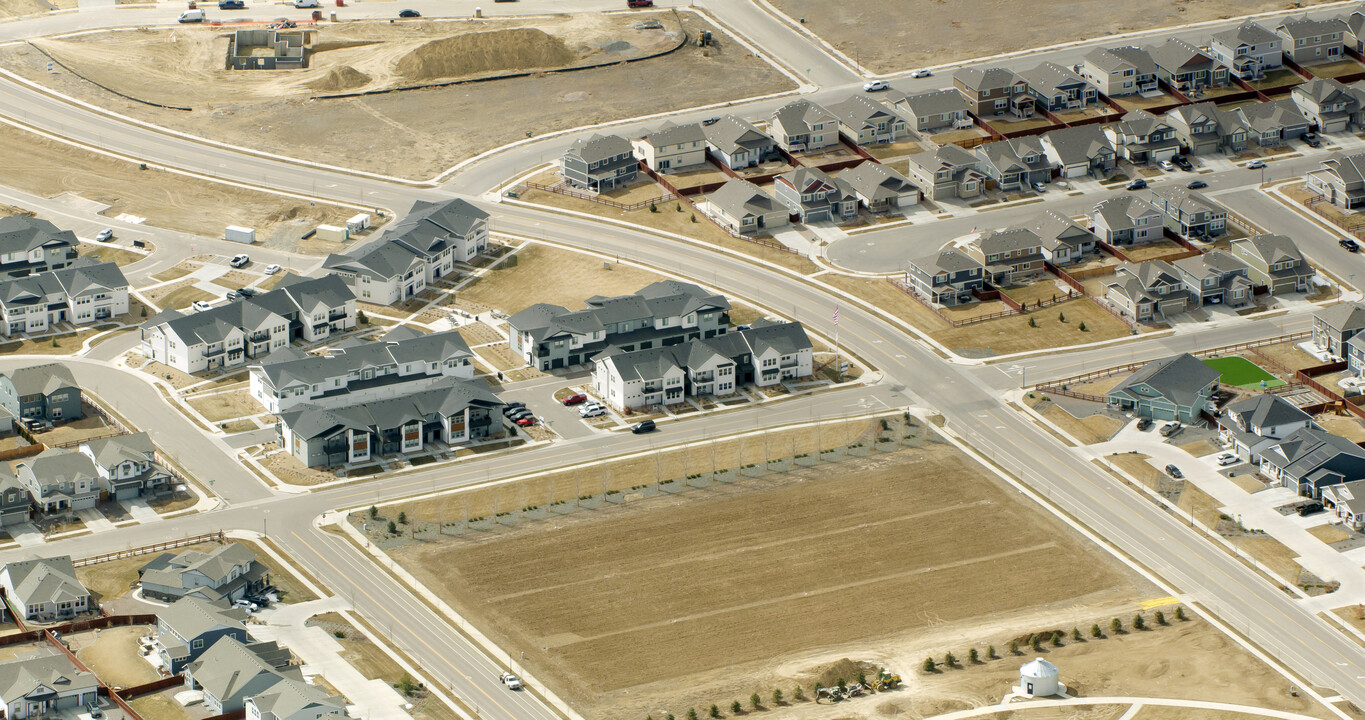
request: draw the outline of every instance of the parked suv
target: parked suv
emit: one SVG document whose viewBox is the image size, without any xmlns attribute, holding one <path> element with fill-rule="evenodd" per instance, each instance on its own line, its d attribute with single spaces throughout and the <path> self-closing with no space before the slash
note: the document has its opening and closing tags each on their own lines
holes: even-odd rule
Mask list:
<svg viewBox="0 0 1365 720">
<path fill-rule="evenodd" d="M 220 0 L 218 6 L 220 10 L 245 9 L 246 5 L 243 0 Z"/>
<path fill-rule="evenodd" d="M 632 426 L 630 431 L 634 434 L 641 434 L 651 432 L 656 429 L 656 423 L 652 420 L 645 420 Z"/>
</svg>

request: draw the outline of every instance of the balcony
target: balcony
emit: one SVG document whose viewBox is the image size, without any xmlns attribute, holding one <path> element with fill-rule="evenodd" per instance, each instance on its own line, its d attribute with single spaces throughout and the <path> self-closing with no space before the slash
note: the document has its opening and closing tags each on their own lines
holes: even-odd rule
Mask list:
<svg viewBox="0 0 1365 720">
<path fill-rule="evenodd" d="M 258 332 L 248 336 L 248 341 L 253 344 L 267 342 L 270 340 L 271 336 L 269 332 Z"/>
<path fill-rule="evenodd" d="M 336 310 L 329 313 L 328 318 L 329 321 L 333 321 L 345 318 L 349 315 L 344 308 L 340 310 Z"/>
<path fill-rule="evenodd" d="M 324 322 L 322 323 L 316 323 L 312 325 L 312 332 L 315 334 L 320 334 L 327 330 L 329 326 Z"/>
<path fill-rule="evenodd" d="M 225 349 L 221 347 L 218 348 L 205 350 L 202 355 L 207 358 L 216 356 L 220 355 L 224 353 Z"/>
</svg>

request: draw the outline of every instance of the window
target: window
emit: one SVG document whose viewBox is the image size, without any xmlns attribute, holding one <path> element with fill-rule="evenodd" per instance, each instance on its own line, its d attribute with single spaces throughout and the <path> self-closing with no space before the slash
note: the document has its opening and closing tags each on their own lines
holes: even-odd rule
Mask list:
<svg viewBox="0 0 1365 720">
<path fill-rule="evenodd" d="M 204 641 L 201 639 L 194 639 L 191 645 L 192 649 L 198 650 L 203 648 Z"/>
</svg>

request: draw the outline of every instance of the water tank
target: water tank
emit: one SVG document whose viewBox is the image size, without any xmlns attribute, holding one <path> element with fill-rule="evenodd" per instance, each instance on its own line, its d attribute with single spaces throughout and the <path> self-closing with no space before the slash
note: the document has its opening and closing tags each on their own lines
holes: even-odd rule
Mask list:
<svg viewBox="0 0 1365 720">
<path fill-rule="evenodd" d="M 1038 657 L 1020 668 L 1020 689 L 1025 695 L 1042 697 L 1055 695 L 1059 693 L 1059 672 L 1056 666 L 1042 658 Z"/>
</svg>

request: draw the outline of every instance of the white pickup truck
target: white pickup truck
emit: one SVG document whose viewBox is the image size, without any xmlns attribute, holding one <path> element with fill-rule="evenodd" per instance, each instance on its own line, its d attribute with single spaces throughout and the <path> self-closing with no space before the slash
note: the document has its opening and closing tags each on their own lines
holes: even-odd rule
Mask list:
<svg viewBox="0 0 1365 720">
<path fill-rule="evenodd" d="M 503 672 L 500 677 L 501 682 L 510 690 L 520 690 L 522 686 L 521 682 L 518 677 L 513 674 L 507 672 Z"/>
</svg>

